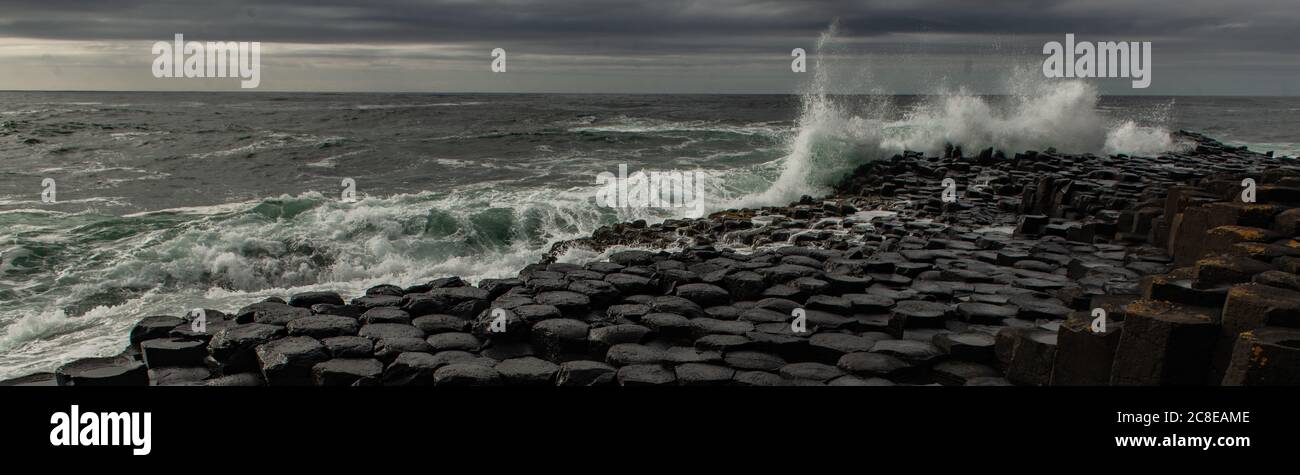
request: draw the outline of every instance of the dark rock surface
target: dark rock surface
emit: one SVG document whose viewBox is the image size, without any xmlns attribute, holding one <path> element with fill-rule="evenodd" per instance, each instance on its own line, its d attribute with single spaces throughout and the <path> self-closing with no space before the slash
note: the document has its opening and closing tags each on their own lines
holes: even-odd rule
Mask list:
<svg viewBox="0 0 1300 475">
<path fill-rule="evenodd" d="M 600 228 L 591 237 L 557 243 L 548 257 L 514 275 L 471 284 L 453 276 L 407 286 L 378 285 L 351 299 L 331 292 L 308 292 L 250 304 L 226 318 L 211 310 L 207 332 L 196 332 L 182 317 L 146 316 L 131 330 L 129 351 L 118 357 L 75 360 L 51 375 L 34 375 L 0 384 L 411 385 L 750 385 L 1199 385 L 1300 385 L 1300 239 L 1300 168 L 1294 160 L 1257 154 L 1190 133 L 1177 135 L 1195 147 L 1154 157 L 1071 155 L 1051 151 L 934 157 L 911 152 L 860 166 L 823 199 L 805 198 L 787 206 L 722 211 L 703 218 L 617 224 Z M 555 263 L 553 257 L 574 247 L 603 253 L 616 245 L 625 247 L 594 263 Z M 938 182 L 947 177 L 958 182 L 957 202 L 943 203 Z M 1257 203 L 1241 203 L 1241 179 L 1258 181 Z M 1094 324 L 1093 311 L 1106 312 L 1104 330 Z"/>
<path fill-rule="evenodd" d="M 127 357 L 88 358 L 77 360 L 62 366 L 54 373 L 58 386 L 140 386 L 147 385 L 149 381 L 148 372 L 144 364 Z"/>
</svg>

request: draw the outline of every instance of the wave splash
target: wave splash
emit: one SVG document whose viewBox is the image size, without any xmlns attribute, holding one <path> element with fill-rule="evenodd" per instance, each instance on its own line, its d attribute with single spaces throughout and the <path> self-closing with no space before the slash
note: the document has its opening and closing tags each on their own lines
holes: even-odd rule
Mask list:
<svg viewBox="0 0 1300 475">
<path fill-rule="evenodd" d="M 131 326 L 143 315 L 176 315 L 193 308 L 212 308 L 227 311 L 270 297 L 315 290 L 332 291 L 354 296 L 381 282 L 408 285 L 454 274 L 473 282 L 486 278 L 511 276 L 543 255 L 554 242 L 587 236 L 604 224 L 641 219 L 656 221 L 676 217 L 676 209 L 610 208 L 594 206 L 595 187 L 512 189 L 479 185 L 444 193 L 401 194 L 385 197 L 365 197 L 351 204 L 315 192 L 256 201 L 115 216 L 30 210 L 0 213 L 0 300 L 7 303 L 0 307 L 0 379 L 52 368 L 75 357 L 110 355 L 122 349 Z M 717 174 L 708 174 L 707 184 L 721 184 Z"/>
<path fill-rule="evenodd" d="M 478 182 L 449 192 L 367 197 L 349 205 L 317 193 L 118 217 L 29 211 L 0 212 L 0 303 L 0 378 L 50 369 L 75 357 L 109 355 L 123 348 L 129 328 L 143 315 L 177 313 L 196 307 L 230 310 L 268 297 L 312 290 L 330 290 L 353 296 L 378 283 L 411 284 L 455 274 L 470 280 L 511 275 L 536 260 L 558 241 L 586 236 L 604 224 L 642 219 L 652 222 L 683 217 L 685 209 L 614 209 L 595 206 L 595 180 L 589 186 L 516 189 Z M 972 94 L 959 86 L 902 106 L 888 95 L 835 96 L 829 52 L 834 49 L 835 27 L 823 34 L 813 59 L 814 75 L 802 94 L 799 117 L 792 127 L 766 122 L 741 126 L 631 118 L 603 128 L 568 125 L 561 134 L 720 135 L 731 137 L 771 136 L 785 151 L 758 164 L 700 170 L 709 200 L 706 210 L 786 204 L 804 195 L 824 195 L 834 182 L 860 164 L 909 150 L 937 153 L 949 142 L 971 152 L 990 147 L 1010 152 L 1051 147 L 1068 152 L 1152 154 L 1179 149 L 1160 118 L 1115 120 L 1098 112 L 1098 90 L 1080 81 L 1049 81 L 1024 71 L 1007 78 L 1011 94 L 997 98 Z M 592 165 L 604 171 L 617 167 L 615 160 Z M 272 137 L 283 142 L 297 137 Z"/>
<path fill-rule="evenodd" d="M 834 77 L 852 77 L 869 82 L 869 74 L 835 75 L 836 65 L 827 59 L 834 53 L 837 26 L 833 24 L 819 39 L 813 61 L 815 73 L 801 96 L 802 110 L 786 156 L 781 159 L 782 172 L 768 190 L 727 203 L 734 206 L 783 205 L 803 195 L 824 195 L 836 181 L 865 161 L 887 158 L 908 149 L 936 155 L 949 143 L 970 153 L 990 147 L 1008 153 L 1053 147 L 1061 152 L 1148 155 L 1185 149 L 1189 144 L 1176 142 L 1164 124 L 1168 122 L 1168 108 L 1148 115 L 1147 120 L 1117 119 L 1104 116 L 1097 106 L 1101 97 L 1095 85 L 1079 80 L 1052 80 L 1042 77 L 1034 67 L 1017 68 L 1005 81 L 1008 94 L 1001 96 L 976 95 L 963 88 L 942 88 L 906 107 L 897 104 L 891 95 L 877 94 L 869 97 L 832 95 Z"/>
</svg>

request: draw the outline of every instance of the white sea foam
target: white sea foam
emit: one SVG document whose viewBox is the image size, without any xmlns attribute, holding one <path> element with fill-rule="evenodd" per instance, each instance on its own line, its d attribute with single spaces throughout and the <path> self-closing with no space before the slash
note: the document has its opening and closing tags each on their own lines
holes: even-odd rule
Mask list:
<svg viewBox="0 0 1300 475">
<path fill-rule="evenodd" d="M 97 229 L 131 230 L 107 240 L 87 241 L 85 249 L 58 242 L 59 255 L 47 256 L 33 283 L 17 289 L 17 304 L 0 308 L 0 379 L 37 370 L 48 370 L 72 357 L 111 354 L 121 350 L 130 326 L 143 315 L 181 313 L 196 306 L 230 311 L 265 298 L 312 290 L 336 291 L 349 296 L 361 295 L 366 288 L 383 283 L 408 285 L 454 274 L 473 282 L 485 278 L 511 276 L 540 257 L 554 242 L 588 235 L 599 226 L 621 220 L 647 219 L 655 221 L 673 217 L 671 209 L 607 209 L 593 206 L 594 185 L 563 190 L 544 188 L 510 190 L 487 186 L 442 193 L 403 194 L 386 197 L 365 197 L 348 205 L 316 192 L 243 203 L 153 211 L 115 218 L 84 214 L 75 219 L 57 214 L 30 216 L 37 224 L 0 231 L 0 243 L 17 239 L 0 257 L 6 276 L 31 264 L 9 262 L 25 259 L 31 246 L 41 246 L 31 236 L 58 236 L 79 242 L 98 235 Z"/>
<path fill-rule="evenodd" d="M 1006 78 L 1007 97 L 992 97 L 973 94 L 962 88 L 941 88 L 909 110 L 901 110 L 883 95 L 865 104 L 855 104 L 830 94 L 834 65 L 826 60 L 828 51 L 835 49 L 835 29 L 833 25 L 819 40 L 815 55 L 816 67 L 802 97 L 802 109 L 796 130 L 787 141 L 788 153 L 779 162 L 781 173 L 768 189 L 727 202 L 725 208 L 785 204 L 804 195 L 821 195 L 829 192 L 829 187 L 858 165 L 909 150 L 938 154 L 947 143 L 959 146 L 968 154 L 990 147 L 1009 153 L 1051 147 L 1066 153 L 1122 153 L 1146 156 L 1184 148 L 1188 145 L 1176 142 L 1161 122 L 1139 124 L 1131 120 L 1111 120 L 1102 116 L 1098 107 L 1100 96 L 1095 86 L 1084 81 L 1047 80 L 1028 67 L 1018 70 Z"/>
<path fill-rule="evenodd" d="M 11 289 L 17 303 L 0 307 L 0 379 L 50 368 L 75 357 L 114 354 L 124 346 L 130 326 L 144 314 L 178 314 L 196 306 L 230 311 L 267 297 L 323 289 L 353 296 L 378 283 L 407 285 L 454 274 L 474 282 L 484 278 L 510 276 L 542 256 L 554 242 L 586 236 L 603 224 L 641 219 L 654 222 L 681 217 L 682 210 L 649 208 L 607 209 L 594 205 L 595 181 L 590 186 L 521 188 L 515 183 L 481 182 L 448 191 L 364 197 L 348 205 L 317 193 L 203 207 L 181 208 L 116 217 L 40 212 L 23 217 L 34 223 L 0 228 L 0 242 L 5 243 L 4 278 L 36 267 L 38 275 Z M 786 204 L 802 195 L 824 195 L 834 181 L 858 165 L 909 149 L 935 153 L 951 142 L 972 153 L 989 146 L 1009 152 L 1050 147 L 1069 152 L 1154 154 L 1177 147 L 1158 121 L 1113 121 L 1098 113 L 1096 89 L 1083 82 L 1051 81 L 1016 75 L 1008 80 L 1011 97 L 988 98 L 950 87 L 904 111 L 886 99 L 854 104 L 829 94 L 829 67 L 822 53 L 834 45 L 833 30 L 820 40 L 814 71 L 795 125 L 768 122 L 736 124 L 708 121 L 672 121 L 621 117 L 606 121 L 587 116 L 565 126 L 576 132 L 646 134 L 698 138 L 702 134 L 772 137 L 786 152 L 778 159 L 737 169 L 683 169 L 703 173 L 709 212 L 734 207 Z M 317 145 L 342 138 L 265 133 L 238 147 L 192 155 L 199 158 L 223 158 L 263 150 Z M 547 158 L 607 164 L 610 158 L 570 155 L 539 146 L 540 157 L 527 163 L 539 174 L 549 172 Z M 32 262 L 33 249 L 48 250 L 34 235 L 79 241 Z M 580 262 L 607 255 L 573 248 L 559 257 L 564 262 Z M 350 152 L 308 164 L 329 168 Z M 472 166 L 468 161 L 434 161 L 444 167 Z M 729 152 L 716 152 L 709 159 L 730 159 Z"/>
</svg>

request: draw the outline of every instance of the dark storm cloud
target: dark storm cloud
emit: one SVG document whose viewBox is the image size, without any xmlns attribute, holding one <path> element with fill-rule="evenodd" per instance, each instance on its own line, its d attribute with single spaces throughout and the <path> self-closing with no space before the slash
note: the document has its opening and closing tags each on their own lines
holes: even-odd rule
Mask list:
<svg viewBox="0 0 1300 475">
<path fill-rule="evenodd" d="M 192 41 L 256 41 L 266 43 L 267 88 L 278 90 L 365 90 L 655 92 L 790 92 L 801 80 L 789 70 L 790 49 L 801 46 L 811 54 L 820 36 L 834 20 L 839 24 L 837 39 L 826 51 L 829 63 L 847 70 L 870 70 L 888 92 L 927 92 L 932 79 L 956 75 L 990 84 L 1010 67 L 1038 63 L 1044 41 L 1061 41 L 1067 32 L 1089 41 L 1152 41 L 1158 67 L 1154 87 L 1140 93 L 1237 94 L 1300 94 L 1300 34 L 1300 9 L 1295 0 L 859 0 L 633 0 L 272 0 L 268 1 L 160 0 L 69 1 L 65 0 L 4 0 L 0 12 L 0 88 L 143 89 L 192 87 L 190 82 L 160 82 L 148 74 L 152 56 L 139 53 L 179 32 Z M 485 76 L 487 52 L 499 46 L 510 51 L 513 76 Z"/>
<path fill-rule="evenodd" d="M 839 18 L 845 38 L 875 38 L 901 33 L 920 35 L 961 34 L 972 38 L 1059 35 L 1072 31 L 1081 35 L 1161 38 L 1173 45 L 1257 51 L 1295 52 L 1300 46 L 1295 30 L 1300 11 L 1294 0 L 1156 0 L 1122 2 L 1106 0 L 1000 0 L 979 2 L 967 0 L 875 1 L 797 1 L 747 0 L 693 1 L 671 0 L 425 1 L 303 0 L 244 2 L 138 0 L 73 2 L 53 0 L 19 0 L 5 2 L 0 20 L 0 36 L 52 39 L 101 40 L 156 40 L 180 31 L 193 38 L 244 38 L 268 42 L 336 43 L 437 43 L 538 42 L 539 47 L 569 48 L 580 44 L 604 51 L 638 51 L 642 53 L 745 50 L 814 37 L 834 18 Z"/>
</svg>

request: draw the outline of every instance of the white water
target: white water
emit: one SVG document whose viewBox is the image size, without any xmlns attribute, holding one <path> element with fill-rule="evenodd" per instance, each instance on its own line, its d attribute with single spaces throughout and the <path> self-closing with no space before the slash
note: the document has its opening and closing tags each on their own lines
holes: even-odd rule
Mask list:
<svg viewBox="0 0 1300 475">
<path fill-rule="evenodd" d="M 47 266 L 30 282 L 8 282 L 25 295 L 0 308 L 0 379 L 47 370 L 74 358 L 115 354 L 125 346 L 130 327 L 141 317 L 149 315 L 179 315 L 194 307 L 230 311 L 265 298 L 315 290 L 335 291 L 350 298 L 377 284 L 410 285 L 453 274 L 474 282 L 484 278 L 512 276 L 525 266 L 538 260 L 554 242 L 588 236 L 602 224 L 640 219 L 658 221 L 676 216 L 675 210 L 598 208 L 593 205 L 595 187 L 564 190 L 549 189 L 513 190 L 481 185 L 445 194 L 426 193 L 363 198 L 351 204 L 315 193 L 251 202 L 160 211 L 115 218 L 41 211 L 24 217 L 31 225 L 0 228 L 0 270 L 20 270 L 35 244 L 61 249 L 60 264 Z M 120 238 L 87 243 L 83 240 L 98 227 L 150 227 Z M 65 309 L 101 300 L 105 303 L 70 314 Z M 715 186 L 723 182 L 714 175 L 707 183 Z M 709 188 L 710 195 L 724 192 L 719 188 Z"/>
<path fill-rule="evenodd" d="M 348 205 L 315 193 L 253 202 L 155 212 L 116 218 L 140 229 L 112 239 L 92 239 L 99 223 L 93 216 L 31 213 L 34 224 L 0 228 L 0 269 L 18 269 L 33 252 L 15 243 L 25 240 L 71 250 L 32 282 L 13 282 L 21 295 L 15 302 L 0 307 L 0 379 L 50 369 L 77 357 L 115 354 L 125 345 L 128 330 L 142 315 L 177 314 L 198 306 L 229 311 L 264 298 L 311 290 L 331 290 L 352 297 L 379 283 L 408 285 L 454 274 L 470 280 L 510 276 L 545 253 L 553 242 L 586 236 L 605 223 L 643 219 L 653 222 L 685 216 L 686 209 L 610 209 L 593 206 L 596 187 L 512 189 L 484 182 L 443 194 L 423 193 L 364 198 Z M 1108 120 L 1097 111 L 1097 89 L 1080 81 L 1049 81 L 1023 71 L 1008 77 L 1009 98 L 998 101 L 956 89 L 939 89 L 927 100 L 904 111 L 884 97 L 863 104 L 830 95 L 833 64 L 823 61 L 823 52 L 834 48 L 834 29 L 821 37 L 795 129 L 783 131 L 773 125 L 721 126 L 710 123 L 628 119 L 624 125 L 572 129 L 636 134 L 711 133 L 788 135 L 783 158 L 739 170 L 682 170 L 704 172 L 708 210 L 786 204 L 804 195 L 823 195 L 836 180 L 860 164 L 907 150 L 937 153 L 949 142 L 971 154 L 987 146 L 1011 152 L 1052 147 L 1065 152 L 1152 154 L 1178 148 L 1158 119 L 1147 123 Z M 315 137 L 277 136 L 247 147 L 273 148 Z M 576 250 L 561 257 L 566 261 L 583 261 L 599 255 Z M 104 302 L 68 315 L 64 309 L 99 300 Z M 241 148 L 212 153 L 214 157 L 251 151 Z M 312 166 L 331 168 L 334 160 L 321 160 Z M 117 290 L 125 294 L 116 298 L 102 296 Z"/>
<path fill-rule="evenodd" d="M 1012 72 L 1004 81 L 1008 93 L 1004 100 L 973 94 L 961 87 L 954 89 L 939 86 L 926 100 L 908 110 L 901 110 L 883 94 L 868 104 L 854 104 L 851 99 L 829 94 L 834 88 L 830 78 L 850 76 L 870 81 L 866 73 L 834 74 L 836 65 L 824 59 L 835 49 L 835 24 L 820 37 L 812 64 L 813 78 L 803 93 L 802 112 L 787 156 L 781 159 L 782 174 L 767 190 L 731 201 L 726 206 L 757 206 L 786 204 L 804 195 L 824 195 L 840 177 L 866 161 L 886 158 L 908 149 L 937 155 L 947 143 L 959 146 L 969 155 L 989 147 L 1009 153 L 1053 147 L 1064 153 L 1081 153 L 1147 155 L 1182 149 L 1189 145 L 1175 142 L 1164 125 L 1168 112 L 1148 114 L 1152 120 L 1142 124 L 1129 120 L 1109 120 L 1096 107 L 1101 97 L 1094 85 L 1081 80 L 1062 81 L 1044 78 L 1036 69 L 1025 67 Z"/>
</svg>

